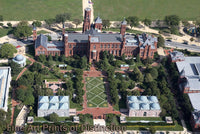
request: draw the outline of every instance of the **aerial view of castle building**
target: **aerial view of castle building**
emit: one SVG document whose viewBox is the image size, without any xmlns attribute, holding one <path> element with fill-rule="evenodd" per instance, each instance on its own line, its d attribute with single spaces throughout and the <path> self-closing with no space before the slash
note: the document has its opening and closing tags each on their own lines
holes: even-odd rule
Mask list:
<svg viewBox="0 0 200 134">
<path fill-rule="evenodd" d="M 153 1 L 145 0 L 141 1 L 135 0 L 118 1 L 114 0 L 50 0 L 46 1 L 36 0 L 20 0 L 16 1 L 0 0 L 0 122 L 0 133 L 54 133 L 61 134 L 65 133 L 110 134 L 200 134 L 200 33 L 199 0 L 177 0 Z"/>
</svg>

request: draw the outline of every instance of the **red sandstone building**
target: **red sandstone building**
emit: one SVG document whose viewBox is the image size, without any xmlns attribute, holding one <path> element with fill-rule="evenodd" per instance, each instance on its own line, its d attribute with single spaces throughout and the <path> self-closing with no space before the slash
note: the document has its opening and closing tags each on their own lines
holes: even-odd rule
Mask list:
<svg viewBox="0 0 200 134">
<path fill-rule="evenodd" d="M 63 54 L 67 57 L 76 54 L 82 56 L 86 55 L 90 62 L 95 61 L 99 61 L 100 53 L 104 51 L 109 51 L 107 52 L 116 56 L 121 56 L 123 53 L 127 56 L 136 56 L 138 53 L 142 59 L 153 58 L 154 54 L 157 50 L 157 39 L 156 37 L 145 34 L 134 36 L 136 35 L 125 35 L 127 22 L 124 20 L 122 21 L 121 26 L 120 33 L 114 34 L 101 33 L 102 29 L 102 21 L 100 17 L 96 17 L 94 24 L 90 24 L 91 14 L 91 9 L 86 7 L 85 13 L 82 33 L 66 33 L 64 27 L 63 28 L 62 36 L 53 38 L 52 37 L 52 41 L 48 41 L 48 38 L 44 35 L 41 34 L 37 36 L 36 28 L 33 29 L 33 39 L 35 42 L 35 56 L 42 54 L 55 56 L 55 54 L 61 55 Z"/>
</svg>

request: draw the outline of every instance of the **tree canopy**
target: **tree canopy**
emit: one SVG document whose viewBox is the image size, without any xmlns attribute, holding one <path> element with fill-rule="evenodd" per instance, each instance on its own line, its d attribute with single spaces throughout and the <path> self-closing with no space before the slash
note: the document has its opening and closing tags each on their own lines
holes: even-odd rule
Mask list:
<svg viewBox="0 0 200 134">
<path fill-rule="evenodd" d="M 102 20 L 102 24 L 104 28 L 109 28 L 111 24 L 110 21 L 111 20 Z"/>
<path fill-rule="evenodd" d="M 167 25 L 172 26 L 178 26 L 180 22 L 180 20 L 179 16 L 175 15 L 167 15 L 169 16 L 165 16 L 165 21 Z"/>
<path fill-rule="evenodd" d="M 157 46 L 160 47 L 164 47 L 165 40 L 164 39 L 160 34 L 158 37 L 158 39 Z"/>
<path fill-rule="evenodd" d="M 63 13 L 61 14 L 57 14 L 55 18 L 55 21 L 58 23 L 62 23 L 63 25 L 66 20 L 70 20 L 71 16 L 71 14 L 67 13 Z"/>
<path fill-rule="evenodd" d="M 19 22 L 17 26 L 14 30 L 13 33 L 15 37 L 20 38 L 24 38 L 30 36 L 32 33 L 32 28 L 28 26 L 28 22 L 26 21 L 23 21 Z"/>
<path fill-rule="evenodd" d="M 146 26 L 150 26 L 152 22 L 151 19 L 145 18 L 143 21 Z"/>
<path fill-rule="evenodd" d="M 139 25 L 139 18 L 136 16 L 129 16 L 127 19 L 128 24 L 132 27 L 130 28 L 135 27 Z"/>
<path fill-rule="evenodd" d="M 3 44 L 0 49 L 0 57 L 3 58 L 11 58 L 15 55 L 13 54 L 17 52 L 16 47 L 11 44 L 5 43 L 7 44 Z"/>
</svg>

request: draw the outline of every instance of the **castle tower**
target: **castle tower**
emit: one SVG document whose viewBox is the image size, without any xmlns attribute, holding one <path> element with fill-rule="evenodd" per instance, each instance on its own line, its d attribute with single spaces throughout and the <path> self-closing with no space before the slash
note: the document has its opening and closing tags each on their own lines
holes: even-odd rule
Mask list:
<svg viewBox="0 0 200 134">
<path fill-rule="evenodd" d="M 95 20 L 95 29 L 101 31 L 102 31 L 102 19 L 98 16 Z"/>
<path fill-rule="evenodd" d="M 84 33 L 85 31 L 90 30 L 90 26 L 91 12 L 91 8 L 86 8 L 85 10 L 84 19 L 83 28 L 82 32 Z"/>
<path fill-rule="evenodd" d="M 125 35 L 127 22 L 126 23 L 125 17 L 124 19 L 121 23 L 120 33 L 123 37 Z"/>
<path fill-rule="evenodd" d="M 37 31 L 35 30 L 37 30 L 34 24 L 33 29 L 33 40 L 34 42 L 37 38 Z"/>
<path fill-rule="evenodd" d="M 65 50 L 64 53 L 65 51 L 65 55 L 66 57 L 70 56 L 69 53 L 68 40 L 68 34 L 64 34 L 63 36 L 64 40 L 63 40 L 65 45 L 64 46 Z"/>
</svg>

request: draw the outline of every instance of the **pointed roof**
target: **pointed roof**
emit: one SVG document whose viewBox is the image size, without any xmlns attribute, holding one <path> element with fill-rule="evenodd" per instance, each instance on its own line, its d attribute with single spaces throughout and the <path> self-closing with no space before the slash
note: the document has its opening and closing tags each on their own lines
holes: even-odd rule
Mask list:
<svg viewBox="0 0 200 134">
<path fill-rule="evenodd" d="M 42 110 L 48 110 L 49 104 L 50 103 L 39 103 L 39 108 L 37 109 Z"/>
<path fill-rule="evenodd" d="M 39 103 L 48 103 L 49 101 L 48 96 L 39 96 Z"/>
<path fill-rule="evenodd" d="M 98 16 L 95 20 L 95 23 L 102 23 L 102 19 Z"/>
<path fill-rule="evenodd" d="M 40 34 L 37 38 L 36 40 L 35 47 L 36 48 L 40 46 L 41 45 L 46 48 L 47 48 L 48 39 L 47 36 L 46 36 L 42 34 Z"/>
<path fill-rule="evenodd" d="M 33 27 L 33 31 L 35 31 L 37 29 L 34 23 Z"/>
<path fill-rule="evenodd" d="M 59 103 L 59 99 L 58 96 L 50 96 L 49 99 L 49 103 Z"/>
<path fill-rule="evenodd" d="M 184 83 L 184 87 L 186 88 L 190 88 L 190 86 L 187 78 L 186 81 Z"/>
<path fill-rule="evenodd" d="M 59 103 L 49 103 L 49 109 L 58 109 L 59 107 Z"/>
<path fill-rule="evenodd" d="M 180 76 L 185 77 L 185 72 L 184 67 L 180 73 Z"/>
<path fill-rule="evenodd" d="M 59 101 L 60 103 L 64 103 L 69 102 L 69 96 L 59 96 Z"/>
<path fill-rule="evenodd" d="M 125 16 L 124 19 L 121 23 L 123 25 L 127 25 L 127 21 L 125 20 Z"/>
<path fill-rule="evenodd" d="M 69 109 L 69 107 L 68 103 L 59 103 L 59 109 Z"/>
</svg>

